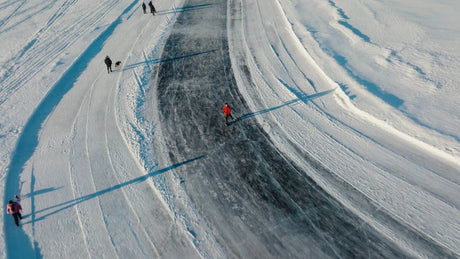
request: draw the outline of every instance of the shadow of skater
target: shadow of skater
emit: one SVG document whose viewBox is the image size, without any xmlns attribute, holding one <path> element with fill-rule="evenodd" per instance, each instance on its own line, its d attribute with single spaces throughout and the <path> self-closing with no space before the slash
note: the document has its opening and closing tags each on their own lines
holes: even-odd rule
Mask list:
<svg viewBox="0 0 460 259">
<path fill-rule="evenodd" d="M 289 105 L 294 104 L 300 102 L 305 102 L 305 103 L 309 101 L 323 96 L 335 91 L 335 87 L 334 89 L 318 93 L 308 96 L 304 95 L 300 95 L 300 97 L 296 99 L 287 102 L 281 105 L 270 108 L 263 110 L 245 114 L 233 121 L 227 124 L 231 125 L 240 121 L 259 115 L 273 111 Z"/>
</svg>

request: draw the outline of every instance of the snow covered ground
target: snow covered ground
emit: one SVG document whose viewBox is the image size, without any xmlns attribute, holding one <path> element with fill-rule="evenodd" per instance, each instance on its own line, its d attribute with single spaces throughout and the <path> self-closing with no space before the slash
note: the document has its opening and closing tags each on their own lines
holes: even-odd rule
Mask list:
<svg viewBox="0 0 460 259">
<path fill-rule="evenodd" d="M 460 257 L 460 91 L 457 86 L 460 82 L 460 20 L 456 12 L 460 7 L 459 1 L 261 0 L 155 0 L 157 15 L 143 14 L 140 1 L 93 1 L 85 0 L 47 1 L 7 1 L 0 2 L 0 173 L 4 207 L 15 194 L 20 194 L 24 217 L 21 227 L 14 226 L 12 216 L 2 213 L 1 258 L 126 258 L 220 258 L 233 257 L 256 258 L 279 257 Z M 226 101 L 233 107 L 234 122 L 225 127 L 221 108 Z M 108 75 L 103 60 L 106 54 L 123 65 Z"/>
</svg>

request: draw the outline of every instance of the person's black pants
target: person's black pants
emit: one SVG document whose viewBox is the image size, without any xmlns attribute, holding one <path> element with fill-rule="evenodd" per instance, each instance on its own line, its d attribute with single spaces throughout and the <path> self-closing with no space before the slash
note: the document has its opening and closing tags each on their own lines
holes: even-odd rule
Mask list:
<svg viewBox="0 0 460 259">
<path fill-rule="evenodd" d="M 14 221 L 17 227 L 18 225 L 19 227 L 19 220 L 22 219 L 22 215 L 20 213 L 17 213 L 13 214 Z"/>
<path fill-rule="evenodd" d="M 228 125 L 228 118 L 231 118 L 233 121 L 233 118 L 231 114 L 229 114 L 227 115 L 226 113 L 225 117 L 225 121 Z"/>
</svg>

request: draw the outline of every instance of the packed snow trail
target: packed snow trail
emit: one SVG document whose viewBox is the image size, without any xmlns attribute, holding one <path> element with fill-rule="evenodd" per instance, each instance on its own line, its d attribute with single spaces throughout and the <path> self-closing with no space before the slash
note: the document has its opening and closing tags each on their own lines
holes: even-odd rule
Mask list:
<svg viewBox="0 0 460 259">
<path fill-rule="evenodd" d="M 135 0 L 128 4 L 118 17 L 88 47 L 53 87 L 32 115 L 19 139 L 6 180 L 5 200 L 17 193 L 19 184 L 26 183 L 21 192 L 23 198 L 22 203 L 25 213 L 21 228 L 16 228 L 9 224 L 10 217 L 5 217 L 4 228 L 7 256 L 12 258 L 53 257 L 57 258 L 76 257 L 120 258 L 129 257 L 166 257 L 192 255 L 197 253 L 186 232 L 177 227 L 169 211 L 151 183 L 151 177 L 193 161 L 191 160 L 146 172 L 123 134 L 127 127 L 125 121 L 119 121 L 126 111 L 120 110 L 120 89 L 132 82 L 146 84 L 151 71 L 148 65 L 155 55 L 155 44 L 160 44 L 176 13 L 173 9 L 165 9 L 162 18 L 153 20 L 151 15 L 142 15 Z M 113 73 L 107 74 L 103 61 L 106 53 L 123 54 L 127 69 L 114 69 Z M 167 3 L 169 8 L 173 8 L 178 2 Z"/>
<path fill-rule="evenodd" d="M 177 218 L 182 218 L 196 239 L 195 243 L 205 243 L 204 237 L 211 235 L 217 242 L 219 249 L 229 256 L 257 258 L 278 257 L 389 257 L 409 256 L 404 249 L 388 239 L 378 230 L 374 229 L 327 193 L 275 147 L 267 134 L 254 120 L 248 119 L 262 113 L 251 112 L 237 88 L 230 62 L 226 27 L 227 4 L 203 0 L 186 2 L 185 6 L 200 5 L 209 7 L 201 10 L 181 13 L 164 47 L 163 58 L 171 61 L 160 64 L 156 76 L 157 106 L 153 110 L 158 109 L 158 119 L 161 123 L 162 145 L 167 147 L 160 162 L 174 164 L 192 157 L 207 155 L 195 163 L 175 169 L 173 176 L 167 175 L 163 181 L 171 181 L 175 193 L 184 193 L 181 199 L 170 200 L 171 208 L 177 207 Z M 422 236 L 393 220 L 393 227 L 406 228 L 403 232 L 420 242 L 435 254 L 445 254 L 444 249 L 432 244 Z M 234 108 L 233 115 L 237 119 L 226 128 L 221 108 L 226 101 Z M 329 92 L 304 97 L 305 100 L 319 98 Z M 318 166 L 318 162 L 310 161 L 312 169 L 326 171 Z M 384 220 L 389 221 L 389 216 L 382 213 Z M 376 206 L 373 212 L 378 214 Z"/>
</svg>

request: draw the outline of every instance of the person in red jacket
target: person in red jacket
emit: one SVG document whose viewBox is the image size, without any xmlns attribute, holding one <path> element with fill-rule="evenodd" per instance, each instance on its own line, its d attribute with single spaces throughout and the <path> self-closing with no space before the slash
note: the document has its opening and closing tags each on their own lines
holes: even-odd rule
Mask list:
<svg viewBox="0 0 460 259">
<path fill-rule="evenodd" d="M 11 200 L 10 200 L 7 206 L 7 213 L 12 215 L 14 219 L 16 226 L 19 226 L 19 220 L 22 219 L 22 214 L 21 216 L 22 209 L 21 205 L 18 203 Z"/>
<path fill-rule="evenodd" d="M 229 103 L 225 103 L 225 105 L 223 107 L 223 113 L 224 111 L 226 125 L 228 125 L 228 120 L 229 116 L 233 121 L 233 118 L 231 114 L 231 107 L 227 104 Z"/>
</svg>

